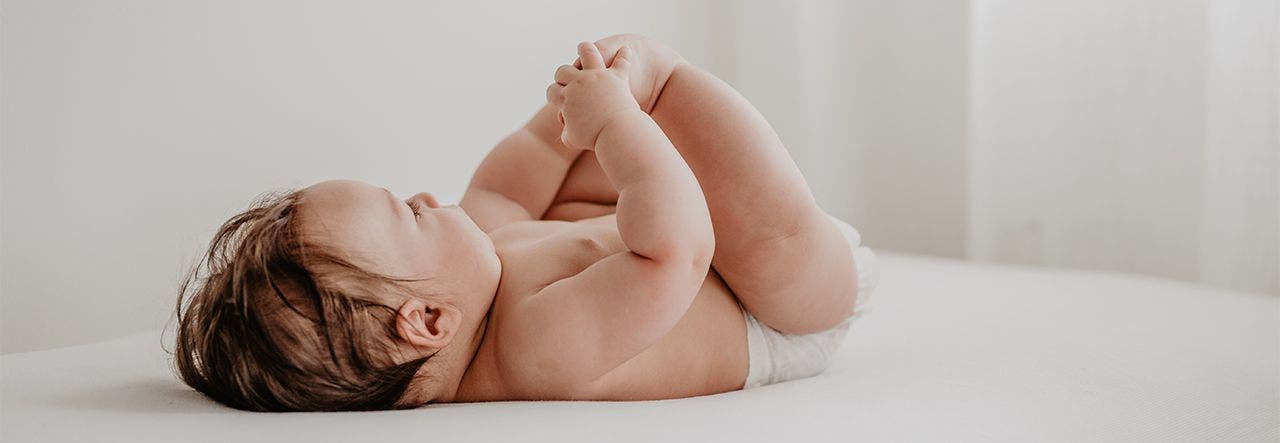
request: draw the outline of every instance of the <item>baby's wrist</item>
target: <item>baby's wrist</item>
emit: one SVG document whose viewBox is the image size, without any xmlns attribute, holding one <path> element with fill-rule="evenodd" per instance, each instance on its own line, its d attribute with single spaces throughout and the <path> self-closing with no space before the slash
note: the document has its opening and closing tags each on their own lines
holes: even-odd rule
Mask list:
<svg viewBox="0 0 1280 443">
<path fill-rule="evenodd" d="M 605 118 L 591 145 L 593 150 L 601 138 L 612 131 L 621 130 L 629 124 L 646 119 L 650 119 L 649 115 L 641 109 L 636 107 L 627 107 L 627 108 L 616 110 L 608 114 Z"/>
</svg>

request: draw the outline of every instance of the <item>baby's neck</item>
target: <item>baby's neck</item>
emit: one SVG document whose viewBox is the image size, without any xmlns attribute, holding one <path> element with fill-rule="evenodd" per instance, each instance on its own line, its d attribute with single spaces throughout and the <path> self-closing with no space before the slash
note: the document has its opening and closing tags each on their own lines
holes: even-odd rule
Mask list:
<svg viewBox="0 0 1280 443">
<path fill-rule="evenodd" d="M 419 393 L 414 404 L 441 403 L 457 402 L 461 392 L 465 391 L 465 386 L 468 382 L 468 375 L 483 342 L 489 322 L 489 313 L 485 314 L 472 332 L 465 335 L 459 334 L 450 345 L 440 350 L 429 358 L 424 368 L 417 376 L 425 380 L 425 384 L 416 389 Z"/>
<path fill-rule="evenodd" d="M 493 362 L 485 357 L 487 348 L 492 346 L 491 340 L 487 340 L 492 318 L 493 307 L 496 301 L 502 267 L 501 257 L 497 257 L 499 265 L 499 273 L 484 294 L 489 297 L 467 298 L 474 301 L 487 300 L 483 305 L 471 305 L 472 312 L 466 318 L 476 319 L 475 323 L 461 329 L 450 345 L 441 350 L 437 353 L 440 358 L 439 365 L 426 371 L 428 383 L 427 400 L 440 403 L 449 402 L 473 401 L 477 399 L 476 393 L 492 390 L 497 382 L 493 375 L 496 371 L 486 370 Z"/>
<path fill-rule="evenodd" d="M 442 397 L 438 402 L 469 402 L 484 401 L 500 388 L 498 381 L 494 376 L 495 372 L 492 367 L 492 359 L 484 358 L 487 333 L 490 325 L 491 312 L 484 317 L 476 334 L 471 354 L 462 375 L 453 386 L 452 395 L 446 398 Z"/>
</svg>

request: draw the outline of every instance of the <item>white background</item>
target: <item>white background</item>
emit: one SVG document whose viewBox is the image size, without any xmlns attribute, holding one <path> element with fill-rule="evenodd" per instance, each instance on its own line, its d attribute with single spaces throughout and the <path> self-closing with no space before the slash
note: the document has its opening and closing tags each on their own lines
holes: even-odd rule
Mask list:
<svg viewBox="0 0 1280 443">
<path fill-rule="evenodd" d="M 455 202 L 484 152 L 540 105 L 553 68 L 572 59 L 573 43 L 621 32 L 650 33 L 738 87 L 777 127 L 827 210 L 854 223 L 871 247 L 982 260 L 1143 273 L 1253 292 L 1280 293 L 1280 222 L 1277 6 L 1268 0 L 822 1 L 736 1 L 366 2 L 9 1 L 0 4 L 0 352 L 15 352 L 92 341 L 158 327 L 169 321 L 178 281 L 218 225 L 259 193 L 334 178 L 364 179 L 405 195 L 426 189 Z"/>
</svg>

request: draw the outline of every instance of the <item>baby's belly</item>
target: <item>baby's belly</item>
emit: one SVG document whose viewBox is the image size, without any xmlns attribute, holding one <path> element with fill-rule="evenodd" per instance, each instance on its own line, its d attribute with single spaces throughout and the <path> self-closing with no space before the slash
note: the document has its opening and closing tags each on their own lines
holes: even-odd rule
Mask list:
<svg viewBox="0 0 1280 443">
<path fill-rule="evenodd" d="M 735 297 L 716 273 L 710 272 L 689 310 L 677 325 L 656 344 L 602 377 L 587 396 L 600 400 L 636 400 L 677 398 L 718 393 L 740 389 L 746 378 L 748 367 L 748 357 L 745 319 Z"/>
</svg>

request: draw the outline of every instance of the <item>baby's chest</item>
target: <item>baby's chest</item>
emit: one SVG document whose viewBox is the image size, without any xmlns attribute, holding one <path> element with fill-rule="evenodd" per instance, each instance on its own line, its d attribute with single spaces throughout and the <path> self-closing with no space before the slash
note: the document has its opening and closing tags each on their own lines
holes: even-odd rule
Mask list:
<svg viewBox="0 0 1280 443">
<path fill-rule="evenodd" d="M 497 303 L 502 303 L 503 299 L 530 295 L 539 289 L 557 281 L 574 276 L 602 259 L 627 250 L 613 223 L 577 223 L 538 221 L 528 222 L 529 226 L 517 226 L 500 238 L 495 238 L 495 248 L 503 263 L 503 272 L 500 283 Z"/>
</svg>

